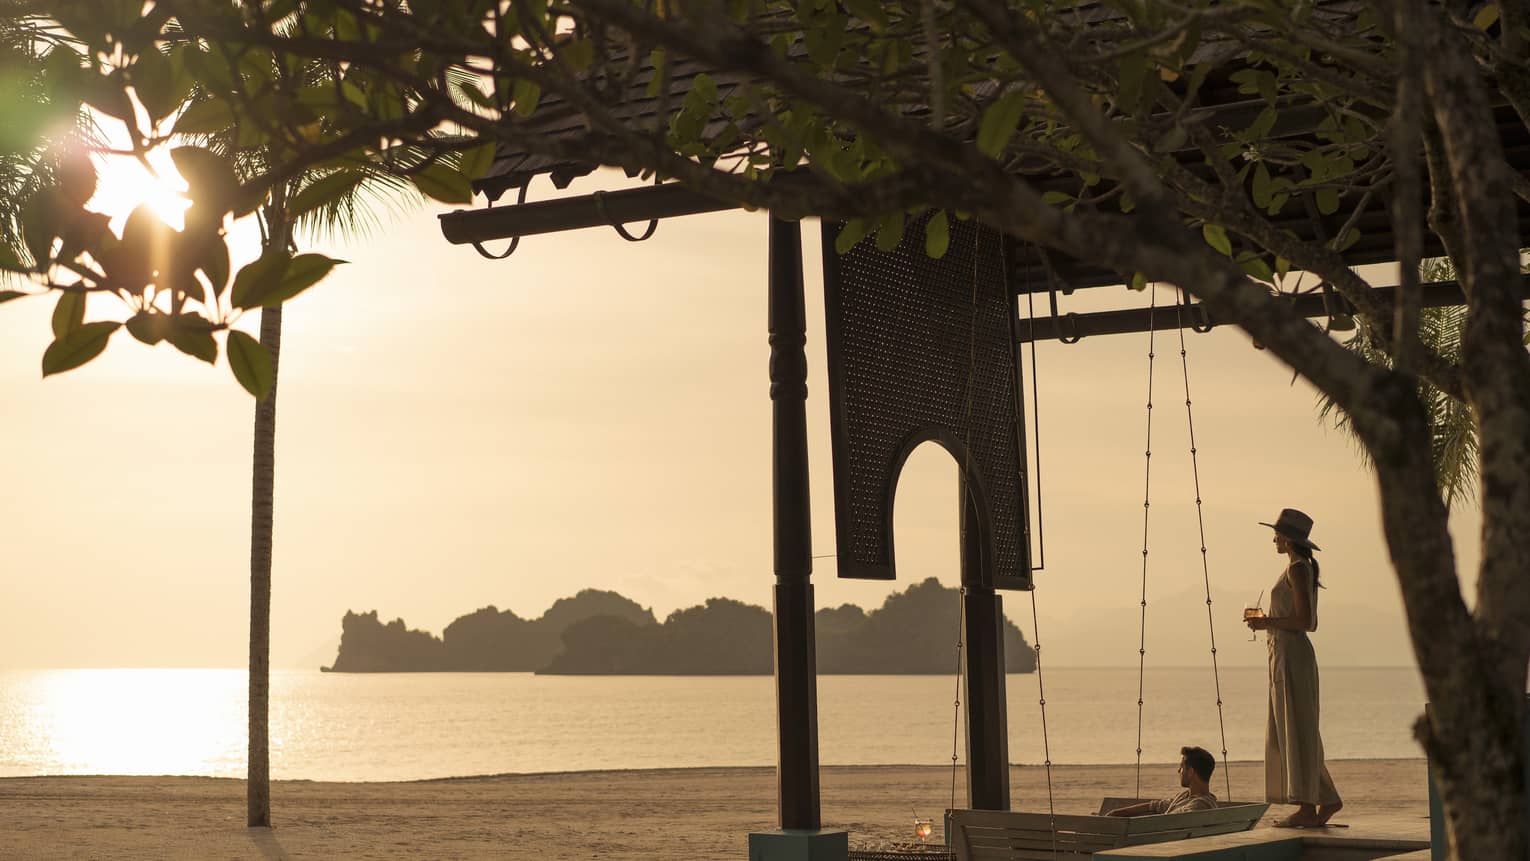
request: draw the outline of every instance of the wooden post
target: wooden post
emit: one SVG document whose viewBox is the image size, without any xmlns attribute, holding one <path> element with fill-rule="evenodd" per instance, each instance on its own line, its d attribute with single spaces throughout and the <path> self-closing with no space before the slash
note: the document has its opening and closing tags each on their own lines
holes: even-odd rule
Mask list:
<svg viewBox="0 0 1530 861">
<path fill-rule="evenodd" d="M 965 676 L 967 711 L 967 747 L 969 803 L 974 810 L 1008 810 L 1010 806 L 1006 690 L 1003 634 L 1004 628 L 1001 599 L 992 586 L 992 565 L 973 499 L 964 480 L 960 482 L 962 582 L 966 590 L 964 601 Z"/>
<path fill-rule="evenodd" d="M 800 224 L 771 216 L 769 236 L 769 371 L 773 421 L 774 630 L 775 672 L 778 715 L 778 795 L 780 828 L 813 831 L 821 827 L 818 758 L 815 642 L 807 436 L 805 410 L 806 395 L 805 321 Z"/>
</svg>

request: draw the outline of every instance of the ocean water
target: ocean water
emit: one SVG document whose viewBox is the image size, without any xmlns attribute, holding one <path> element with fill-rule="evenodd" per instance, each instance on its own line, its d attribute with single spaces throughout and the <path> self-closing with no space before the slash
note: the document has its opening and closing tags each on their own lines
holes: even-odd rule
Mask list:
<svg viewBox="0 0 1530 861">
<path fill-rule="evenodd" d="M 272 675 L 270 726 L 274 778 L 337 781 L 407 780 L 481 774 L 708 766 L 766 766 L 775 764 L 774 689 L 771 677 L 578 677 L 523 674 L 328 674 L 279 670 Z M 0 776 L 60 774 L 160 774 L 244 777 L 246 746 L 246 674 L 236 669 L 80 669 L 0 672 Z M 953 724 L 957 686 L 954 676 L 824 676 L 819 679 L 820 758 L 823 764 L 948 764 L 963 735 Z M 1071 763 L 1125 763 L 1137 757 L 1137 668 L 1045 668 L 1046 725 L 1044 745 L 1036 674 L 1008 677 L 1010 757 L 1016 763 Z M 1218 721 L 1216 683 L 1209 668 L 1149 668 L 1143 685 L 1143 761 L 1173 762 L 1181 745 L 1197 744 L 1220 754 L 1224 729 L 1230 759 L 1262 759 L 1267 702 L 1265 670 L 1240 666 L 1221 670 L 1222 718 Z M 1409 728 L 1425 702 L 1422 685 L 1412 668 L 1324 668 L 1322 678 L 1322 729 L 1329 758 L 1420 757 Z"/>
</svg>

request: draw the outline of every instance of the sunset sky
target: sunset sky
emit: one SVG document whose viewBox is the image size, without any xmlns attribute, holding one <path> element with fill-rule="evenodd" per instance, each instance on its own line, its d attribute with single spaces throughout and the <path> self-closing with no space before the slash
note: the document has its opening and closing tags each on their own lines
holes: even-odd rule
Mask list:
<svg viewBox="0 0 1530 861">
<path fill-rule="evenodd" d="M 333 661 L 345 610 L 370 610 L 437 633 L 455 617 L 489 604 L 532 618 L 580 588 L 614 589 L 663 615 L 720 594 L 768 606 L 772 578 L 764 215 L 734 212 L 670 220 L 641 245 L 603 229 L 525 239 L 513 257 L 496 263 L 444 242 L 431 209 L 391 218 L 364 238 L 308 246 L 353 261 L 287 307 L 279 396 L 272 654 L 276 666 L 310 668 Z M 0 667 L 243 666 L 247 648 L 251 401 L 226 370 L 119 335 L 104 355 L 82 370 L 41 381 L 51 299 L 0 306 L 0 400 L 6 450 L 0 472 Z M 1399 600 L 1380 530 L 1376 485 L 1349 440 L 1317 419 L 1314 391 L 1236 330 L 1188 336 L 1218 642 L 1225 664 L 1262 664 L 1266 652 L 1237 621 L 1243 606 L 1272 584 L 1282 567 L 1260 522 L 1293 505 L 1313 515 L 1325 583 L 1315 644 L 1325 665 L 1411 664 Z M 1041 345 L 1039 366 L 1046 564 L 1036 594 L 1047 661 L 1060 665 L 1134 665 L 1138 638 L 1146 334 Z M 818 605 L 878 605 L 888 592 L 929 576 L 957 583 L 955 463 L 931 443 L 914 454 L 898 487 L 896 584 L 836 580 L 817 223 L 805 224 L 815 553 Z M 1169 666 L 1205 662 L 1209 650 L 1177 348 L 1159 339 L 1147 659 Z M 1453 522 L 1462 570 L 1475 567 L 1478 517 L 1469 506 Z M 1124 288 L 1104 288 L 1065 307 L 1147 302 Z M 1004 606 L 1033 641 L 1030 595 L 1009 593 Z M 112 300 L 92 299 L 92 316 L 120 313 Z"/>
</svg>

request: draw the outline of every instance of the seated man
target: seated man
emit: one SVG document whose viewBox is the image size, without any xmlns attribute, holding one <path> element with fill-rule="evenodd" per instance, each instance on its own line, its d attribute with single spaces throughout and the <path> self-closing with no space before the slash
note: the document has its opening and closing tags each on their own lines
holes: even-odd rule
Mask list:
<svg viewBox="0 0 1530 861">
<path fill-rule="evenodd" d="M 1200 747 L 1184 747 L 1180 750 L 1182 755 L 1179 765 L 1180 785 L 1185 789 L 1176 795 L 1152 801 L 1143 802 L 1109 811 L 1106 816 L 1125 817 L 1214 809 L 1217 804 L 1216 798 L 1209 790 L 1209 780 L 1216 766 L 1215 756 Z"/>
</svg>

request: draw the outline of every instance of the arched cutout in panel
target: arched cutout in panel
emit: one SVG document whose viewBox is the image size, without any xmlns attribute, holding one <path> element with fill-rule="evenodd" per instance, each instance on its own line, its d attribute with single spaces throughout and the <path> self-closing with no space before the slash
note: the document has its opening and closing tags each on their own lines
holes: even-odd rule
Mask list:
<svg viewBox="0 0 1530 861">
<path fill-rule="evenodd" d="M 970 489 L 984 538 L 981 571 L 969 576 L 975 584 L 1012 590 L 1031 588 L 1026 471 L 1014 301 L 1007 286 L 1004 241 L 998 233 L 970 221 L 955 221 L 947 254 L 938 260 L 925 254 L 921 221 L 913 223 L 896 250 L 882 253 L 866 240 L 842 256 L 833 250 L 839 226 L 825 222 L 823 245 L 839 576 L 889 580 L 897 578 L 892 548 L 892 494 L 904 461 L 917 444 L 934 439 L 953 454 Z"/>
</svg>

